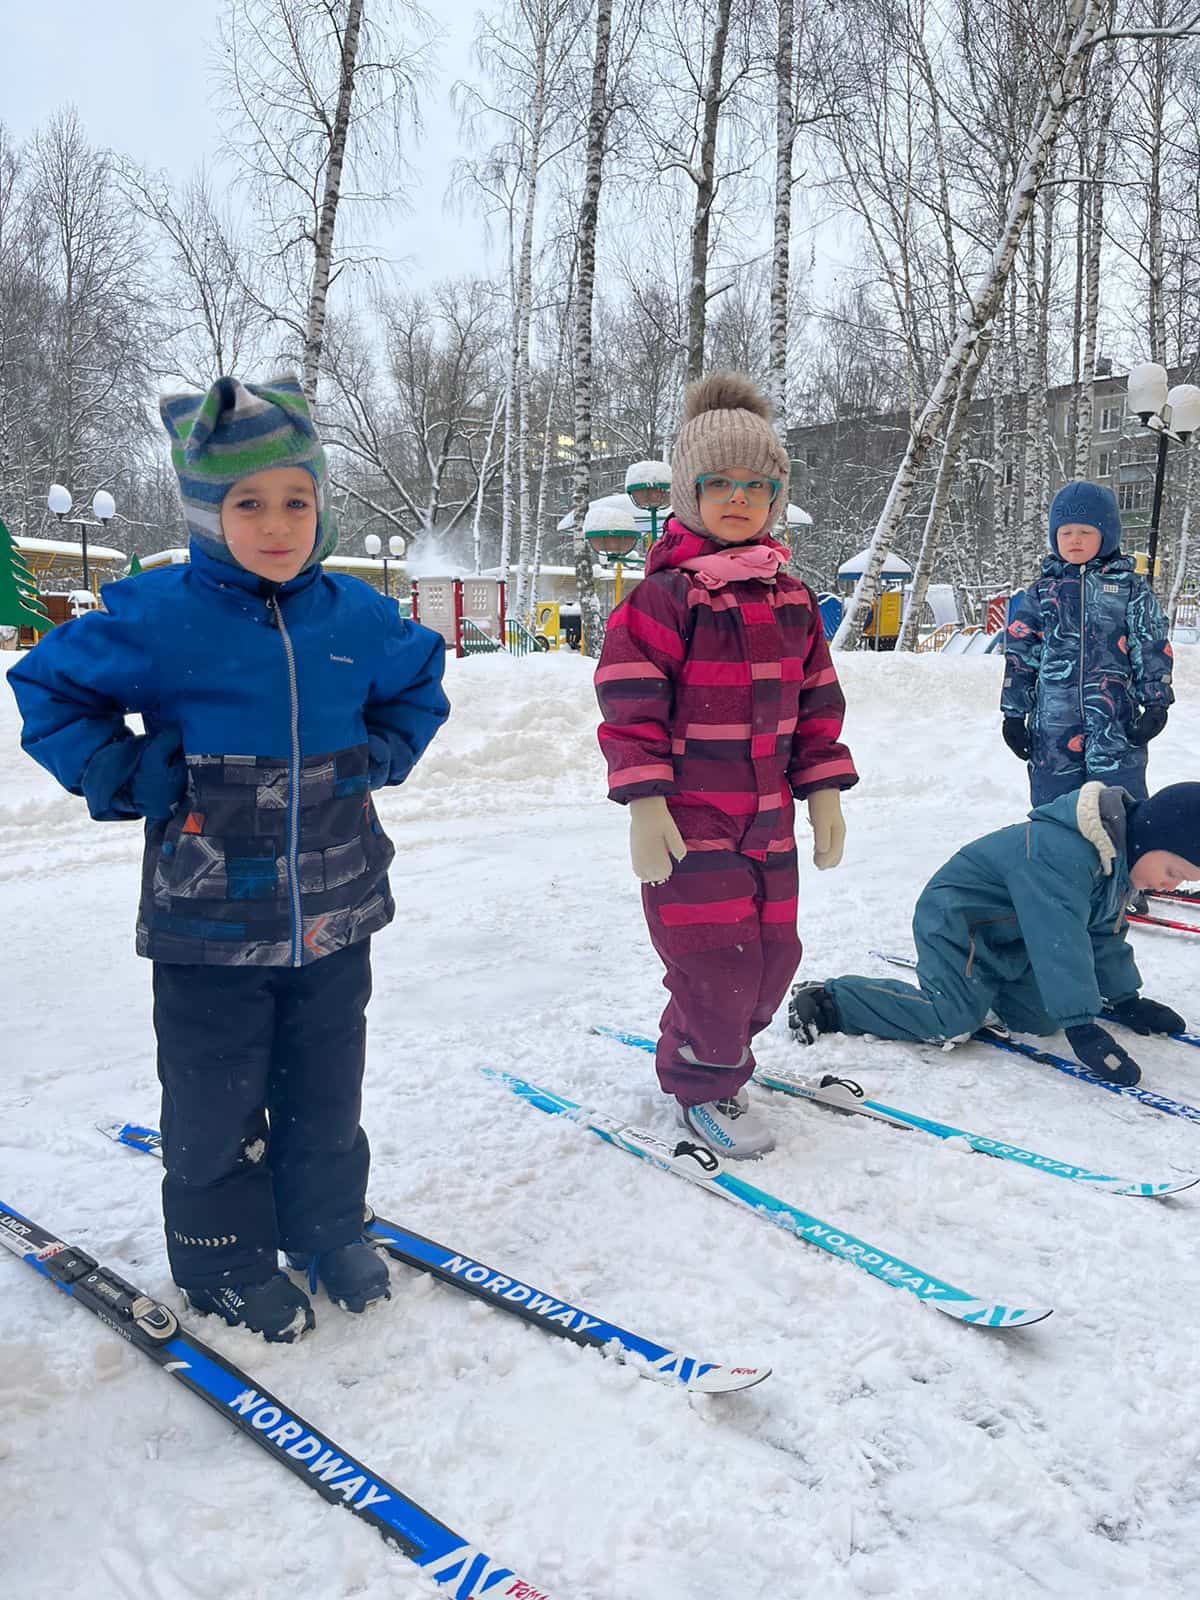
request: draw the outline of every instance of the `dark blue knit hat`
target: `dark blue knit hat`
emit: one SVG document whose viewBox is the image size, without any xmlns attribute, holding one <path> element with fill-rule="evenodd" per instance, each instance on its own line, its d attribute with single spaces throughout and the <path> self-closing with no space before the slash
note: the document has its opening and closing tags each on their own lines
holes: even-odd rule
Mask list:
<svg viewBox="0 0 1200 1600">
<path fill-rule="evenodd" d="M 1168 851 L 1200 869 L 1200 782 L 1183 782 L 1166 787 L 1149 798 L 1130 807 L 1127 814 L 1127 858 L 1130 867 L 1142 856 L 1153 850 Z"/>
<path fill-rule="evenodd" d="M 1121 521 L 1117 498 L 1109 488 L 1084 480 L 1074 480 L 1064 485 L 1055 496 L 1049 511 L 1048 543 L 1051 554 L 1060 555 L 1057 540 L 1058 529 L 1067 524 L 1084 524 L 1095 528 L 1101 533 L 1101 546 L 1098 554 L 1102 558 L 1112 555 L 1119 549 L 1121 538 Z"/>
</svg>

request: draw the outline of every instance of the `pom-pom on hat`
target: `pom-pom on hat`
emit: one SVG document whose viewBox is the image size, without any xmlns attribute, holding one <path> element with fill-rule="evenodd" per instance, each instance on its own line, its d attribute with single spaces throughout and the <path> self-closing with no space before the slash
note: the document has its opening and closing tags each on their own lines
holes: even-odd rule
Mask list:
<svg viewBox="0 0 1200 1600">
<path fill-rule="evenodd" d="M 1127 825 L 1127 859 L 1130 867 L 1142 856 L 1153 850 L 1168 851 L 1200 869 L 1200 782 L 1184 782 L 1167 786 L 1149 798 L 1129 807 Z"/>
<path fill-rule="evenodd" d="M 328 556 L 336 546 L 338 532 L 326 502 L 326 461 L 301 385 L 295 377 L 284 374 L 261 384 L 245 384 L 233 377 L 220 377 L 204 395 L 194 392 L 161 396 L 158 408 L 171 441 L 172 464 L 177 474 L 188 532 L 210 556 L 236 565 L 226 543 L 220 525 L 220 506 L 234 483 L 258 471 L 296 465 L 310 472 L 317 490 L 318 521 L 316 538 L 306 568 Z"/>
<path fill-rule="evenodd" d="M 672 476 L 671 502 L 674 516 L 694 532 L 704 534 L 695 481 L 706 473 L 727 471 L 736 466 L 776 479 L 781 484 L 763 533 L 768 532 L 786 509 L 791 462 L 770 421 L 770 404 L 746 375 L 732 372 L 716 372 L 691 384 L 685 394 L 684 421 L 675 442 L 671 460 Z"/>
<path fill-rule="evenodd" d="M 1122 529 L 1118 501 L 1110 488 L 1084 480 L 1074 480 L 1064 485 L 1053 498 L 1049 513 L 1048 541 L 1051 554 L 1058 556 L 1057 531 L 1066 524 L 1081 524 L 1096 528 L 1101 534 L 1100 558 L 1108 557 L 1119 549 Z"/>
</svg>

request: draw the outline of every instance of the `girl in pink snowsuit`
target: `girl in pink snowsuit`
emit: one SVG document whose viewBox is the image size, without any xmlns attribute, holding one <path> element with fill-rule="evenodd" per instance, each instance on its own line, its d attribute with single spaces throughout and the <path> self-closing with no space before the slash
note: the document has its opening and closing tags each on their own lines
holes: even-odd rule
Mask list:
<svg viewBox="0 0 1200 1600">
<path fill-rule="evenodd" d="M 645 577 L 611 616 L 595 682 L 603 717 L 598 736 L 608 764 L 610 798 L 631 806 L 631 852 L 652 942 L 665 965 L 670 1000 L 662 1016 L 656 1066 L 662 1089 L 677 1100 L 683 1124 L 725 1157 L 756 1156 L 774 1147 L 770 1131 L 752 1113 L 743 1087 L 755 1068 L 749 1040 L 768 1025 L 801 960 L 793 798 L 807 800 L 819 869 L 838 865 L 844 838 L 839 792 L 858 781 L 849 751 L 838 741 L 845 709 L 812 590 L 782 569 L 789 551 L 768 535 L 786 503 L 790 462 L 770 423 L 767 401 L 739 374 L 715 374 L 691 387 L 672 462 L 673 514 L 648 556 Z"/>
</svg>

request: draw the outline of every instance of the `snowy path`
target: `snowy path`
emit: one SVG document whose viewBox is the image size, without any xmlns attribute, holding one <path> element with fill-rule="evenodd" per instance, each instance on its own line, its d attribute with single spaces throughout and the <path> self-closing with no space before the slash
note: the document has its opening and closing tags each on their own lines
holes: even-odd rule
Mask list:
<svg viewBox="0 0 1200 1600">
<path fill-rule="evenodd" d="M 624 813 L 604 801 L 588 666 L 573 656 L 451 664 L 452 720 L 409 786 L 382 796 L 381 813 L 396 843 L 397 924 L 377 939 L 365 1116 L 374 1151 L 371 1193 L 386 1214 L 684 1350 L 774 1366 L 775 1377 L 742 1397 L 688 1400 L 393 1266 L 394 1302 L 357 1321 L 319 1301 L 316 1335 L 289 1351 L 197 1319 L 199 1332 L 457 1530 L 568 1600 L 699 1600 L 705 1596 L 1000 1596 L 1024 1580 L 1035 1595 L 1180 1597 L 1194 1593 L 1200 1526 L 1194 1394 L 1200 1391 L 1198 1201 L 1144 1202 L 1088 1192 L 920 1138 L 771 1097 L 780 1148 L 750 1179 L 966 1287 L 1057 1307 L 1047 1324 L 1008 1336 L 962 1328 L 856 1272 L 529 1109 L 478 1075 L 486 1061 L 667 1132 L 671 1124 L 645 1056 L 586 1032 L 595 1020 L 652 1032 L 662 995 L 624 851 Z M 7 1257 L 0 1261 L 0 1481 L 9 1484 L 0 1591 L 18 1600 L 85 1592 L 98 1600 L 426 1595 L 435 1592 L 369 1530 L 318 1500 L 91 1319 Z M 147 966 L 131 953 L 140 830 L 95 823 L 19 752 L 12 695 L 0 690 L 0 893 L 8 950 L 1 976 L 0 1195 L 166 1299 L 174 1298 L 161 1245 L 156 1166 L 93 1133 L 96 1119 L 158 1120 Z M 848 799 L 849 855 L 836 874 L 802 874 L 806 975 L 875 970 L 867 947 L 908 948 L 911 903 L 928 874 L 964 840 L 1024 814 L 1023 771 L 998 738 L 998 661 L 843 660 L 860 786 Z M 982 1049 L 942 1054 L 832 1039 L 801 1058 L 779 1020 L 759 1051 L 764 1062 L 853 1073 L 880 1099 L 1125 1175 L 1162 1178 L 1200 1165 L 1200 1130 Z M 1147 989 L 1200 1021 L 1197 944 L 1143 931 L 1134 936 Z M 1200 738 L 1200 662 L 1185 649 L 1176 680 L 1181 701 L 1151 763 L 1154 786 L 1186 777 Z M 1148 1085 L 1200 1104 L 1200 1051 L 1137 1041 Z"/>
</svg>

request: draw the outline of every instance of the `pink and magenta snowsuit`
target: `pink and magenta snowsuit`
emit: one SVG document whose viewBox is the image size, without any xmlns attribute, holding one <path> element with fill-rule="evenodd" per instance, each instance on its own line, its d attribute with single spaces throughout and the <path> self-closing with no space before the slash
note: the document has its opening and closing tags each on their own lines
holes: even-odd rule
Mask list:
<svg viewBox="0 0 1200 1600">
<path fill-rule="evenodd" d="M 802 581 L 780 570 L 772 580 L 720 580 L 683 568 L 682 563 L 727 554 L 726 547 L 671 520 L 647 558 L 646 576 L 611 615 L 595 681 L 602 714 L 598 737 L 608 763 L 610 797 L 620 803 L 663 794 L 689 850 L 663 885 L 643 885 L 643 904 L 652 942 L 667 968 L 663 982 L 672 996 L 662 1017 L 656 1064 L 662 1088 L 686 1106 L 734 1095 L 755 1069 L 749 1040 L 772 1020 L 802 956 L 797 927 L 798 880 L 793 801 L 824 787 L 848 788 L 858 781 L 848 749 L 838 741 L 845 709 L 813 593 Z"/>
</svg>

